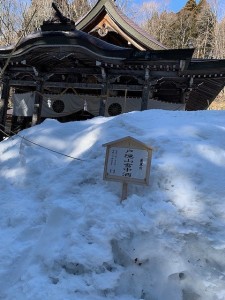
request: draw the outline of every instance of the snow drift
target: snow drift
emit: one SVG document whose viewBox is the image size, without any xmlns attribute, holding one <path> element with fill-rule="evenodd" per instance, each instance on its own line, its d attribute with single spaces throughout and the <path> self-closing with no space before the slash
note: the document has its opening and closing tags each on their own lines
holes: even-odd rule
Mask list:
<svg viewBox="0 0 225 300">
<path fill-rule="evenodd" d="M 184 112 L 152 111 L 134 112 L 110 118 L 99 117 L 88 121 L 62 124 L 54 120 L 48 120 L 0 143 L 0 208 L 0 299 L 9 300 L 52 300 L 97 300 L 106 299 L 129 300 L 139 299 L 152 300 L 214 300 L 225 299 L 225 196 L 224 192 L 225 164 L 225 111 Z M 121 185 L 117 182 L 107 182 L 102 180 L 105 155 L 105 149 L 101 145 L 126 136 L 131 136 L 154 148 L 149 187 L 129 185 L 128 199 L 120 204 Z M 55 153 L 31 143 L 28 140 L 58 152 L 77 158 L 73 159 Z"/>
</svg>

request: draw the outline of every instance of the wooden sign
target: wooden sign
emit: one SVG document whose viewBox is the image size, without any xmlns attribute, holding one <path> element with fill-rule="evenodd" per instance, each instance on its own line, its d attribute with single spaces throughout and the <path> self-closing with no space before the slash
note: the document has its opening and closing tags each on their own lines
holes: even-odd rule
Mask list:
<svg viewBox="0 0 225 300">
<path fill-rule="evenodd" d="M 128 137 L 105 144 L 103 146 L 107 147 L 106 152 L 105 165 L 103 179 L 122 182 L 123 184 L 122 200 L 126 199 L 127 188 L 127 184 L 130 183 L 148 185 L 149 183 L 150 169 L 152 152 L 152 148 L 137 140 L 133 138 L 128 136 Z"/>
</svg>

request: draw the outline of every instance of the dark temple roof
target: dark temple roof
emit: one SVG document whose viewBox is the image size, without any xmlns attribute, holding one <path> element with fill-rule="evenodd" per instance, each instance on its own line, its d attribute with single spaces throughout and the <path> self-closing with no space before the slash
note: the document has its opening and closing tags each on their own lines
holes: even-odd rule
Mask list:
<svg viewBox="0 0 225 300">
<path fill-rule="evenodd" d="M 12 82 L 17 80 L 17 84 L 24 84 L 23 80 L 28 74 L 31 79 L 29 83 L 34 87 L 39 74 L 43 78 L 50 78 L 54 75 L 95 74 L 98 78 L 97 86 L 101 89 L 102 67 L 112 80 L 120 76 L 133 76 L 137 81 L 136 87 L 141 91 L 146 81 L 150 80 L 150 85 L 155 85 L 155 93 L 159 100 L 166 99 L 176 102 L 176 100 L 181 101 L 180 94 L 181 92 L 188 97 L 185 98 L 187 110 L 197 110 L 206 109 L 215 98 L 224 86 L 225 82 L 225 60 L 204 59 L 198 60 L 192 58 L 194 49 L 148 49 L 143 51 L 130 48 L 120 47 L 106 42 L 86 33 L 66 25 L 71 24 L 69 19 L 64 21 L 46 23 L 47 27 L 31 34 L 22 39 L 19 44 L 0 48 L 0 66 Z M 114 3 L 109 0 L 100 0 L 95 7 L 99 8 L 103 3 L 108 7 L 113 7 L 113 12 L 117 9 Z M 92 19 L 88 13 L 84 19 L 85 23 L 88 27 L 87 16 L 93 26 Z M 82 19 L 77 27 L 82 23 Z M 28 89 L 30 86 L 26 82 Z M 89 13 L 92 14 L 94 10 Z"/>
<path fill-rule="evenodd" d="M 19 62 L 25 59 L 27 64 L 37 67 L 42 66 L 50 67 L 53 62 L 58 63 L 67 55 L 73 56 L 75 60 L 79 60 L 92 62 L 94 64 L 97 60 L 109 63 L 118 63 L 130 56 L 130 54 L 133 50 L 116 46 L 105 42 L 88 34 L 87 33 L 75 30 L 75 31 L 66 32 L 60 31 L 39 31 L 26 36 L 14 49 L 14 45 L 0 48 L 0 65 L 3 66 L 10 53 L 13 51 L 10 62 Z M 72 57 L 71 62 L 72 64 Z"/>
</svg>

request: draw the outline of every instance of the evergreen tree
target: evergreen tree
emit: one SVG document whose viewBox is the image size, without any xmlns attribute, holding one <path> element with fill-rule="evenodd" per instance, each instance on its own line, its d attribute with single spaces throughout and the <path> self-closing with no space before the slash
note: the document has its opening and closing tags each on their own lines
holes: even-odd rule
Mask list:
<svg viewBox="0 0 225 300">
<path fill-rule="evenodd" d="M 195 0 L 188 0 L 185 5 L 177 14 L 173 13 L 163 12 L 157 11 L 153 14 L 149 14 L 149 17 L 144 24 L 144 28 L 159 41 L 169 48 L 186 48 L 192 45 L 195 49 L 194 57 L 199 58 L 208 58 L 215 57 L 224 58 L 225 48 L 225 22 L 225 18 L 219 21 L 216 15 L 217 11 L 219 8 L 215 1 L 212 6 L 212 1 L 208 0 L 200 0 L 197 5 Z M 225 11 L 221 9 L 221 14 L 224 15 Z"/>
<path fill-rule="evenodd" d="M 200 0 L 200 1 L 196 8 L 197 12 L 198 13 L 208 5 L 207 0 Z"/>
<path fill-rule="evenodd" d="M 175 48 L 188 48 L 190 44 L 193 44 L 193 40 L 195 39 L 197 35 L 196 30 L 196 20 L 195 22 L 196 9 L 197 5 L 195 0 L 188 0 L 186 4 L 181 10 L 181 11 L 177 13 L 175 22 L 174 23 L 170 32 L 169 40 L 171 41 L 172 45 L 170 45 L 170 47 Z"/>
<path fill-rule="evenodd" d="M 195 12 L 197 5 L 195 0 L 188 0 L 186 4 L 183 9 L 183 10 L 193 12 Z"/>
<path fill-rule="evenodd" d="M 198 4 L 196 16 L 196 26 L 198 35 L 196 39 L 196 56 L 199 57 L 203 57 L 207 58 L 211 56 L 213 48 L 215 36 L 215 28 L 217 20 L 210 6 L 206 0 L 201 0 L 199 4 Z"/>
</svg>

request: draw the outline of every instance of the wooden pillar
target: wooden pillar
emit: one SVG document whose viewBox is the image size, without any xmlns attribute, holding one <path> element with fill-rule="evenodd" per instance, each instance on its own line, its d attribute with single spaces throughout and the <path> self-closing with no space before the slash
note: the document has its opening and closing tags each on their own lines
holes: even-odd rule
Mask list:
<svg viewBox="0 0 225 300">
<path fill-rule="evenodd" d="M 107 83 L 104 83 L 101 91 L 101 97 L 99 109 L 99 116 L 105 116 L 105 108 L 108 95 L 108 92 Z"/>
<path fill-rule="evenodd" d="M 104 116 L 105 114 L 105 110 L 106 102 L 108 95 L 108 87 L 106 73 L 104 68 L 102 66 L 101 70 L 103 81 L 103 83 L 101 91 L 101 97 L 99 109 L 99 116 Z"/>
<path fill-rule="evenodd" d="M 187 99 L 187 90 L 185 89 L 181 89 L 181 95 L 180 100 L 181 98 L 180 102 L 184 104 L 186 103 Z"/>
<path fill-rule="evenodd" d="M 143 87 L 142 96 L 141 111 L 147 110 L 149 97 L 152 97 L 151 83 L 150 80 L 150 73 L 149 68 L 146 68 L 145 71 L 144 79 L 144 83 Z"/>
<path fill-rule="evenodd" d="M 5 77 L 4 79 L 3 77 L 2 89 L 0 103 L 0 118 L 1 130 L 5 131 L 5 127 L 6 123 L 7 112 L 9 97 L 10 89 L 9 80 L 10 79 Z M 1 131 L 0 133 L 0 141 L 2 141 L 4 137 L 4 135 Z"/>
<path fill-rule="evenodd" d="M 43 100 L 43 94 L 42 96 L 43 90 L 43 85 L 44 81 L 41 80 L 37 82 L 35 95 L 34 108 L 32 119 L 32 126 L 33 126 L 40 123 L 41 117 L 42 104 Z"/>
<path fill-rule="evenodd" d="M 193 89 L 193 84 L 194 80 L 193 77 L 191 77 L 188 83 L 188 87 L 184 88 L 181 89 L 181 95 L 180 99 L 181 103 L 186 104 L 189 99 L 190 94 Z"/>
<path fill-rule="evenodd" d="M 150 89 L 148 85 L 144 85 L 143 88 L 142 95 L 141 110 L 142 111 L 147 110 L 148 102 L 149 97 Z"/>
</svg>

